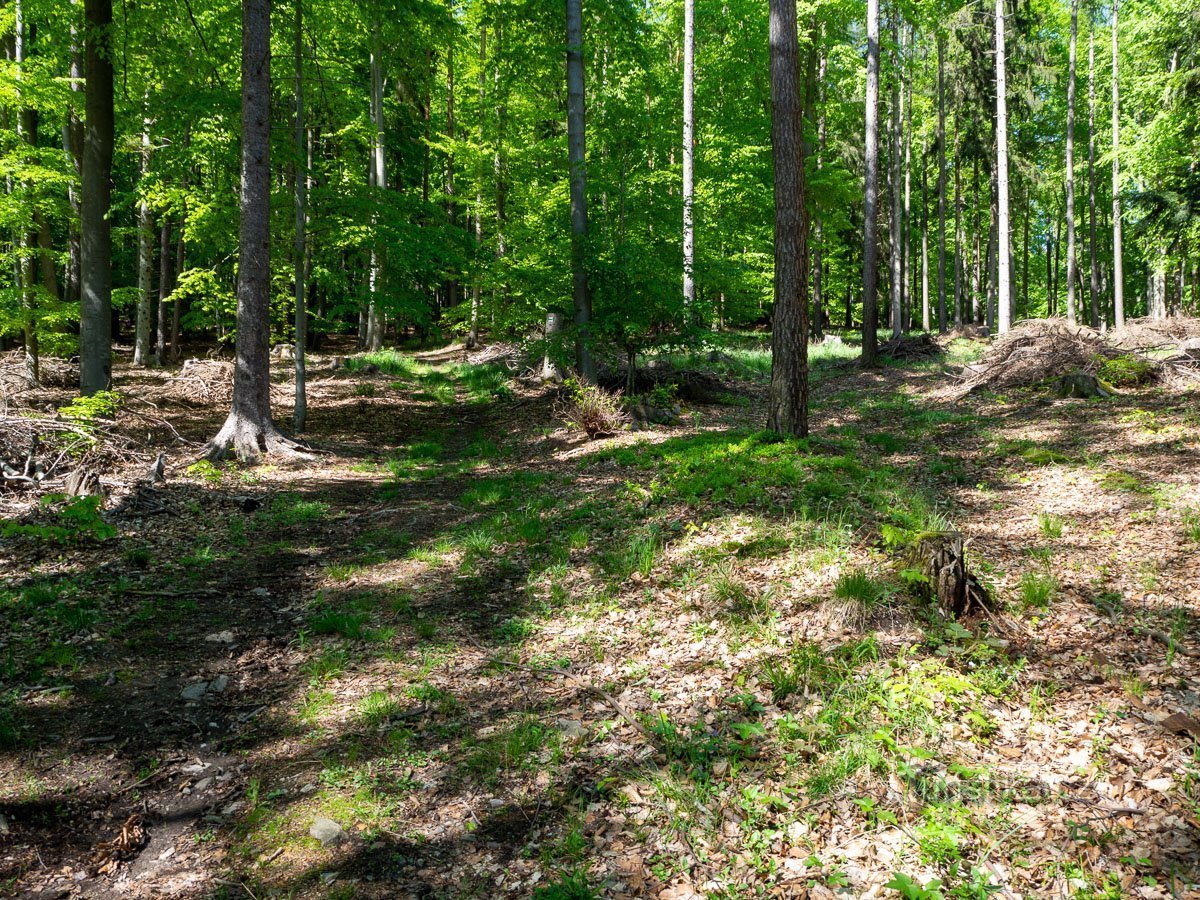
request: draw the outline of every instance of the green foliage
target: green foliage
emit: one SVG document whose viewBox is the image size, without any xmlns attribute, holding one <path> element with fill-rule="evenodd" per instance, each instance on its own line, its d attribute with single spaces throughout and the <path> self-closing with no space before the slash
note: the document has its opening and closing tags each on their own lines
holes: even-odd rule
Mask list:
<svg viewBox="0 0 1200 900">
<path fill-rule="evenodd" d="M 1150 361 L 1139 357 L 1123 354 L 1103 361 L 1097 374 L 1098 378 L 1107 383 L 1117 387 L 1135 387 L 1146 383 L 1153 377 L 1154 365 Z"/>
<path fill-rule="evenodd" d="M 83 427 L 93 426 L 101 419 L 114 419 L 123 402 L 122 397 L 115 391 L 100 391 L 88 396 L 75 397 L 68 405 L 59 408 L 58 412 L 61 417 Z"/>
<path fill-rule="evenodd" d="M 94 541 L 103 541 L 118 536 L 116 527 L 105 521 L 100 513 L 104 498 L 96 496 L 69 498 L 59 493 L 42 497 L 42 506 L 51 512 L 50 522 L 38 523 L 5 522 L 0 532 L 5 537 L 25 537 L 44 542 L 66 545 Z"/>
</svg>

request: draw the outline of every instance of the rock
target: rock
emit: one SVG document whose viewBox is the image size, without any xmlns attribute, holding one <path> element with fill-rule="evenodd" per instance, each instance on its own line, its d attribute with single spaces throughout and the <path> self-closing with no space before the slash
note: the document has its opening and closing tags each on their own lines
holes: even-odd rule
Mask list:
<svg viewBox="0 0 1200 900">
<path fill-rule="evenodd" d="M 205 642 L 216 643 L 232 643 L 234 639 L 232 631 L 226 630 L 218 633 L 210 634 L 205 637 Z"/>
<path fill-rule="evenodd" d="M 586 730 L 580 721 L 572 719 L 564 719 L 559 719 L 557 724 L 563 738 L 568 741 L 577 741 L 583 739 L 586 735 Z"/>
<path fill-rule="evenodd" d="M 229 676 L 222 674 L 213 680 L 209 685 L 209 691 L 216 693 L 223 693 L 227 688 L 229 684 Z"/>
<path fill-rule="evenodd" d="M 310 782 L 303 785 L 300 789 L 300 794 L 309 794 L 315 792 L 317 788 L 316 784 Z"/>
<path fill-rule="evenodd" d="M 332 820 L 324 817 L 318 817 L 313 823 L 309 830 L 310 836 L 316 839 L 325 847 L 337 844 L 346 839 L 346 833 L 340 825 Z"/>
<path fill-rule="evenodd" d="M 257 598 L 266 599 L 270 598 L 270 591 L 264 587 L 256 587 L 250 593 Z"/>
<path fill-rule="evenodd" d="M 319 878 L 322 884 L 327 886 L 332 884 L 339 877 L 339 872 L 335 871 L 325 872 L 320 874 Z"/>
<path fill-rule="evenodd" d="M 206 790 L 213 785 L 215 779 L 211 776 L 198 780 L 193 787 L 194 792 L 201 792 Z"/>
<path fill-rule="evenodd" d="M 208 681 L 198 681 L 190 684 L 183 688 L 180 695 L 182 699 L 189 701 L 195 701 L 201 699 L 208 689 Z"/>
</svg>

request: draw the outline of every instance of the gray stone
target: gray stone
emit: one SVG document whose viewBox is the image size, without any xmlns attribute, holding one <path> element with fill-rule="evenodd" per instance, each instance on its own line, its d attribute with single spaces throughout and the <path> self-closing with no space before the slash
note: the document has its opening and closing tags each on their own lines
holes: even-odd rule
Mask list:
<svg viewBox="0 0 1200 900">
<path fill-rule="evenodd" d="M 218 676 L 210 684 L 208 690 L 215 693 L 223 693 L 227 688 L 229 684 L 229 677 L 223 674 Z"/>
<path fill-rule="evenodd" d="M 232 643 L 234 639 L 232 631 L 226 630 L 220 632 L 207 635 L 205 641 L 213 643 Z"/>
<path fill-rule="evenodd" d="M 208 682 L 204 681 L 198 681 L 187 685 L 181 692 L 181 698 L 188 701 L 195 701 L 201 699 L 208 689 Z"/>
<path fill-rule="evenodd" d="M 342 842 L 347 837 L 344 829 L 337 823 L 330 819 L 323 817 L 318 817 L 313 823 L 309 831 L 310 836 L 318 840 L 323 846 L 327 847 Z"/>
<path fill-rule="evenodd" d="M 214 782 L 214 777 L 207 777 L 200 779 L 193 787 L 193 791 L 200 792 L 207 790 Z"/>
</svg>

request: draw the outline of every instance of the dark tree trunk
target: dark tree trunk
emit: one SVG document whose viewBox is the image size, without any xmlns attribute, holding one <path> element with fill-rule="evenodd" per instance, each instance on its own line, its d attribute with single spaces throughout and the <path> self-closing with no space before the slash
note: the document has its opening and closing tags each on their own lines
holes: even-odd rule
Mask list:
<svg viewBox="0 0 1200 900">
<path fill-rule="evenodd" d="M 772 373 L 767 428 L 781 435 L 803 437 L 807 435 L 807 335 L 808 287 L 807 216 L 805 194 L 803 133 L 796 4 L 791 0 L 770 0 L 770 42 L 775 219 L 774 309 L 772 319 Z"/>
<path fill-rule="evenodd" d="M 85 36 L 86 75 L 85 94 L 86 125 L 82 164 L 80 225 L 81 239 L 80 387 L 84 396 L 106 389 L 111 385 L 111 323 L 112 307 L 111 234 L 109 217 L 114 136 L 114 87 L 111 42 L 112 0 L 85 0 L 86 31 Z"/>
<path fill-rule="evenodd" d="M 588 232 L 588 216 L 586 190 L 586 145 L 583 46 L 582 0 L 566 0 L 568 111 L 568 151 L 570 171 L 570 198 L 572 229 L 571 257 L 573 278 L 573 297 L 576 334 L 576 365 L 580 379 L 594 381 L 595 373 L 590 344 L 590 330 L 592 303 L 586 268 L 586 248 Z"/>
<path fill-rule="evenodd" d="M 272 420 L 270 406 L 269 333 L 270 252 L 270 116 L 271 94 L 270 65 L 270 0 L 242 0 L 242 143 L 236 356 L 232 406 L 227 420 L 208 448 L 209 458 L 221 458 L 232 452 L 242 462 L 254 462 L 265 454 L 287 449 L 290 443 L 278 432 Z"/>
<path fill-rule="evenodd" d="M 293 248 L 294 308 L 294 368 L 295 382 L 293 427 L 296 434 L 303 433 L 307 411 L 305 359 L 307 324 L 306 291 L 307 236 L 308 218 L 307 206 L 309 169 L 305 117 L 303 67 L 303 0 L 295 0 L 294 49 L 294 127 L 293 131 L 295 162 L 293 166 L 294 190 L 294 243 Z"/>
</svg>

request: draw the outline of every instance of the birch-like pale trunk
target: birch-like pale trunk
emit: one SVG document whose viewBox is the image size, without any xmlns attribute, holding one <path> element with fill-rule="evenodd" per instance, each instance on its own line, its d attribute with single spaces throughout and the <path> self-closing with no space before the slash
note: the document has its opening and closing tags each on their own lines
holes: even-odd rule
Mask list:
<svg viewBox="0 0 1200 900">
<path fill-rule="evenodd" d="M 864 148 L 865 175 L 864 192 L 863 288 L 863 314 L 861 364 L 866 368 L 875 365 L 877 353 L 878 297 L 878 109 L 880 46 L 878 0 L 867 0 L 867 37 Z"/>
<path fill-rule="evenodd" d="M 683 71 L 683 143 L 682 147 L 683 233 L 683 286 L 684 302 L 689 311 L 693 309 L 696 303 L 694 200 L 695 193 L 694 158 L 695 141 L 694 137 L 695 37 L 694 14 L 694 0 L 684 0 Z"/>
<path fill-rule="evenodd" d="M 152 308 L 154 281 L 154 248 L 156 235 L 153 215 L 148 201 L 144 196 L 138 203 L 138 296 L 136 314 L 134 366 L 149 366 L 152 356 Z M 140 173 L 143 180 L 148 177 L 151 159 L 150 119 L 144 115 L 140 152 Z M 143 103 L 149 103 L 147 93 Z"/>
<path fill-rule="evenodd" d="M 890 160 L 891 220 L 889 224 L 891 275 L 891 332 L 894 340 L 903 334 L 903 273 L 904 233 L 902 198 L 902 183 L 903 79 L 901 60 L 901 39 L 900 12 L 898 6 L 892 10 L 892 37 L 896 48 L 895 71 L 892 81 Z"/>
<path fill-rule="evenodd" d="M 370 113 L 373 129 L 370 157 L 369 183 L 374 188 L 377 197 L 381 197 L 387 186 L 386 159 L 384 141 L 382 47 L 378 26 L 373 29 L 370 53 Z M 381 350 L 383 345 L 383 324 L 378 302 L 382 279 L 382 255 L 378 247 L 373 247 L 370 260 L 369 291 L 370 296 L 366 320 L 365 348 L 372 353 Z"/>
<path fill-rule="evenodd" d="M 566 0 L 568 113 L 568 147 L 570 202 L 572 231 L 571 254 L 577 373 L 582 380 L 592 382 L 595 378 L 595 369 L 591 354 L 590 333 L 592 302 L 586 267 L 586 247 L 588 235 L 588 217 L 586 187 L 586 125 L 583 44 L 582 0 Z"/>
<path fill-rule="evenodd" d="M 295 0 L 295 11 L 293 56 L 294 74 L 293 170 L 294 186 L 294 232 L 293 255 L 294 303 L 294 406 L 293 423 L 294 433 L 298 435 L 304 431 L 307 412 L 306 379 L 307 309 L 306 282 L 308 212 L 308 180 L 311 176 L 308 155 L 303 67 L 303 0 Z"/>
<path fill-rule="evenodd" d="M 1112 217 L 1113 239 L 1113 285 L 1114 327 L 1121 328 L 1125 321 L 1124 296 L 1124 276 L 1122 230 L 1122 213 L 1120 199 L 1120 187 L 1119 66 L 1119 0 L 1113 0 L 1111 29 L 1112 33 Z"/>
</svg>

